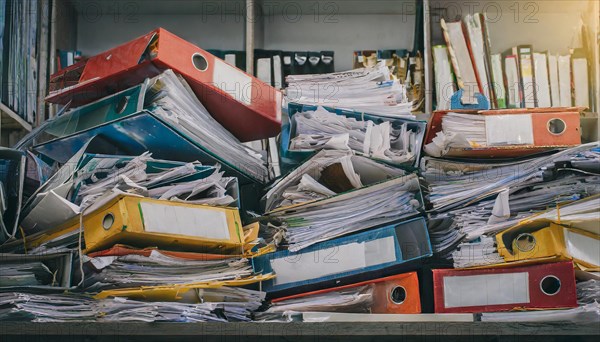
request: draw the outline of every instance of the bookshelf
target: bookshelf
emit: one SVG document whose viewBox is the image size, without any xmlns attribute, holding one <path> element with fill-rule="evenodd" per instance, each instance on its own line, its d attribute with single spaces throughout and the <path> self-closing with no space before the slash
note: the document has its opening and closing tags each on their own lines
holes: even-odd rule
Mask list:
<svg viewBox="0 0 600 342">
<path fill-rule="evenodd" d="M 352 68 L 352 51 L 367 49 L 413 49 L 416 25 L 423 31 L 426 101 L 426 114 L 433 110 L 434 71 L 431 56 L 431 45 L 444 44 L 439 23 L 441 17 L 452 19 L 467 13 L 481 12 L 489 14 L 494 22 L 489 25 L 493 52 L 499 52 L 513 45 L 531 43 L 536 51 L 551 51 L 555 53 L 568 53 L 565 49 L 572 45 L 573 26 L 581 19 L 587 28 L 595 62 L 599 60 L 598 34 L 600 27 L 598 15 L 600 2 L 593 0 L 559 0 L 537 1 L 527 0 L 475 1 L 433 0 L 226 0 L 219 1 L 207 0 L 195 1 L 185 0 L 54 0 L 52 8 L 49 47 L 40 49 L 40 55 L 47 58 L 49 74 L 56 70 L 55 50 L 80 50 L 86 55 L 93 55 L 146 33 L 160 26 L 205 49 L 237 50 L 274 49 L 297 51 L 333 50 L 335 54 L 335 70 L 340 71 Z M 593 82 L 593 105 L 588 116 L 595 117 L 600 103 L 600 71 L 597 63 L 592 63 L 593 67 L 589 74 Z M 37 118 L 32 126 L 36 126 L 57 110 L 50 105 L 49 113 Z M 417 18 L 417 1 L 423 2 L 423 18 Z M 247 66 L 253 66 L 253 53 L 247 53 Z M 40 91 L 45 92 L 45 86 L 40 81 Z M 3 124 L 9 120 L 5 113 Z"/>
<path fill-rule="evenodd" d="M 569 54 L 569 48 L 577 47 L 580 43 L 576 36 L 579 22 L 586 26 L 588 32 L 587 38 L 590 43 L 592 55 L 590 56 L 595 63 L 590 63 L 592 67 L 588 72 L 592 87 L 589 112 L 597 114 L 600 103 L 600 72 L 598 65 L 599 55 L 598 35 L 600 27 L 599 20 L 600 2 L 593 0 L 554 0 L 542 1 L 520 0 L 492 1 L 488 0 L 476 1 L 424 0 L 429 9 L 424 15 L 430 20 L 430 31 L 425 30 L 425 43 L 430 42 L 431 46 L 440 44 L 445 45 L 440 25 L 440 18 L 450 21 L 457 20 L 467 14 L 478 13 L 484 13 L 489 17 L 488 26 L 492 53 L 499 53 L 514 46 L 524 44 L 532 44 L 535 52 L 548 51 L 555 54 Z M 432 103 L 433 89 L 433 82 L 427 89 L 426 95 L 429 99 L 428 103 Z M 432 107 L 427 107 L 427 112 L 431 111 Z"/>
<path fill-rule="evenodd" d="M 0 129 L 5 130 L 19 130 L 32 131 L 32 125 L 26 121 L 6 105 L 0 102 L 0 113 L 1 117 L 0 124 Z"/>
</svg>

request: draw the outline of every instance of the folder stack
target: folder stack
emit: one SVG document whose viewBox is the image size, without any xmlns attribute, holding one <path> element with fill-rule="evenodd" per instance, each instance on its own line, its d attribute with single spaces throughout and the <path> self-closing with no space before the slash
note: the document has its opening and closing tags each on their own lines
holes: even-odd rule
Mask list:
<svg viewBox="0 0 600 342">
<path fill-rule="evenodd" d="M 259 225 L 251 221 L 250 211 L 258 207 L 255 201 L 272 174 L 261 151 L 252 150 L 240 141 L 271 136 L 279 132 L 280 94 L 271 87 L 163 30 L 159 29 L 124 46 L 108 51 L 112 58 L 93 57 L 63 69 L 52 77 L 50 101 L 69 102 L 60 114 L 44 123 L 19 143 L 16 150 L 2 150 L 2 253 L 3 273 L 0 280 L 3 308 L 0 318 L 41 321 L 55 320 L 146 321 L 248 321 L 266 297 L 257 284 L 274 276 L 253 270 L 250 258 L 271 249 L 258 238 Z M 270 98 L 252 99 L 238 96 L 220 81 L 262 90 Z M 76 70 L 83 70 L 76 84 L 65 84 L 62 79 Z M 169 52 L 175 50 L 180 54 L 189 53 L 193 64 L 185 63 Z M 128 67 L 132 54 L 140 50 L 134 65 Z M 252 126 L 239 126 L 245 119 L 253 122 Z M 231 112 L 239 117 L 232 121 Z"/>
<path fill-rule="evenodd" d="M 486 15 L 474 13 L 454 22 L 440 21 L 447 46 L 434 47 L 437 106 L 428 123 L 419 166 L 423 182 L 429 233 L 435 258 L 450 261 L 451 265 L 431 269 L 435 313 L 482 313 L 481 321 L 534 321 L 557 320 L 598 321 L 598 307 L 577 299 L 590 295 L 583 289 L 595 288 L 583 282 L 597 279 L 600 250 L 599 230 L 600 152 L 598 142 L 581 144 L 580 114 L 590 106 L 581 90 L 578 104 L 572 101 L 572 70 L 577 63 L 580 90 L 588 87 L 585 55 L 576 50 L 571 55 L 559 56 L 549 51 L 539 52 L 531 45 L 520 45 L 505 51 L 494 51 L 494 41 L 489 39 Z M 452 73 L 456 76 L 456 88 L 463 91 L 460 105 L 448 102 L 444 87 L 455 88 Z M 467 109 L 468 105 L 479 104 L 474 94 L 484 95 L 490 109 Z M 448 59 L 452 70 L 447 70 Z M 572 58 L 581 58 L 574 64 Z M 515 313 L 504 311 L 527 311 Z"/>
<path fill-rule="evenodd" d="M 413 91 L 420 87 L 418 62 L 396 58 L 402 53 L 361 54 L 368 63 L 348 72 L 311 74 L 311 68 L 287 77 L 286 99 L 272 87 L 276 58 L 285 70 L 288 57 L 293 68 L 333 62 L 326 53 L 260 52 L 256 61 L 257 79 L 231 66 L 240 57 L 231 52 L 215 51 L 216 57 L 160 29 L 127 44 L 68 67 L 51 77 L 50 101 L 66 104 L 62 111 L 23 139 L 14 149 L 0 149 L 0 196 L 1 228 L 0 321 L 179 322 L 299 321 L 310 322 L 439 322 L 575 320 L 587 322 L 600 320 L 598 300 L 600 261 L 600 143 L 580 144 L 579 107 L 514 109 L 473 111 L 450 109 L 434 112 L 428 122 L 416 120 L 410 111 L 420 104 Z M 448 47 L 435 47 L 436 65 L 445 66 L 438 74 L 450 82 L 455 74 L 461 90 L 472 79 L 483 84 L 478 90 L 500 105 L 496 86 L 484 86 L 504 73 L 486 59 L 489 49 L 484 16 L 474 15 L 463 26 L 445 22 Z M 545 59 L 526 45 L 516 52 L 515 71 L 540 81 L 546 79 L 536 64 Z M 462 44 L 481 52 L 472 64 L 460 60 Z M 532 92 L 538 104 L 553 98 L 552 88 Z M 259 151 L 242 142 L 276 136 Z M 243 97 L 243 86 L 264 91 L 260 99 Z M 409 65 L 401 78 L 389 70 L 404 61 Z M 549 70 L 548 83 L 559 73 Z"/>
<path fill-rule="evenodd" d="M 511 134 L 518 128 L 509 129 L 489 122 L 490 115 L 504 116 L 503 111 L 486 111 L 478 114 L 459 112 L 437 113 L 442 115 L 442 130 L 424 150 L 429 156 L 422 157 L 420 168 L 427 188 L 424 192 L 428 205 L 430 235 L 435 257 L 452 260 L 454 269 L 433 269 L 433 294 L 436 313 L 483 313 L 482 321 L 502 321 L 520 318 L 525 321 L 550 320 L 565 317 L 585 321 L 592 319 L 595 308 L 588 306 L 578 307 L 576 281 L 592 278 L 598 270 L 600 243 L 598 194 L 600 190 L 599 166 L 600 158 L 598 142 L 581 145 L 573 140 L 573 147 L 539 149 L 535 146 L 488 148 L 489 134 Z M 546 115 L 557 117 L 564 114 L 551 111 L 538 113 L 527 111 L 531 117 Z M 435 150 L 434 146 L 448 137 L 453 141 L 444 148 Z M 535 311 L 519 314 L 500 313 L 522 309 Z M 435 113 L 429 123 L 428 131 L 435 129 Z M 551 310 L 568 309 L 553 313 L 537 310 Z"/>
</svg>

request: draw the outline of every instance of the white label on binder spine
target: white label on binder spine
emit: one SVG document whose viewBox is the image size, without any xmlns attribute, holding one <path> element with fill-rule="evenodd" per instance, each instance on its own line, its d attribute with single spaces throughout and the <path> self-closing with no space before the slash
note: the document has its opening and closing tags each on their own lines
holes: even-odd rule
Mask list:
<svg viewBox="0 0 600 342">
<path fill-rule="evenodd" d="M 214 85 L 237 100 L 247 105 L 251 104 L 253 95 L 252 90 L 252 77 L 234 68 L 225 62 L 215 57 L 214 62 L 213 73 L 213 81 Z"/>
<path fill-rule="evenodd" d="M 522 115 L 495 115 L 485 116 L 486 134 L 487 146 L 520 145 L 533 145 L 534 141 L 532 123 L 532 118 L 530 114 L 524 114 Z"/>
<path fill-rule="evenodd" d="M 360 269 L 371 266 L 379 265 L 395 261 L 396 259 L 395 246 L 395 239 L 390 236 L 385 238 L 364 242 L 356 242 L 311 252 L 301 253 L 283 258 L 271 260 L 271 267 L 277 276 L 274 280 L 274 284 L 283 284 L 308 280 Z"/>
<path fill-rule="evenodd" d="M 140 202 L 140 209 L 142 213 L 145 232 L 185 235 L 213 239 L 228 240 L 230 237 L 226 214 L 221 211 L 195 207 L 189 207 L 169 205 L 147 202 Z"/>
<path fill-rule="evenodd" d="M 564 234 L 567 250 L 572 258 L 598 266 L 600 265 L 600 247 L 599 240 L 585 235 L 576 233 L 565 228 L 564 230 Z"/>
<path fill-rule="evenodd" d="M 450 276 L 444 277 L 444 304 L 446 308 L 478 306 L 509 304 L 521 304 L 530 302 L 528 273 L 524 272 L 512 273 L 465 276 Z"/>
</svg>

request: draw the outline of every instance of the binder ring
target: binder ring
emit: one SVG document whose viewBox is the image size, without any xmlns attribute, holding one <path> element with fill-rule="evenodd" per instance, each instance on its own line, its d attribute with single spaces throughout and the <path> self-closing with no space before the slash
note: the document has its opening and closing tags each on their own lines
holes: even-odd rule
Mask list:
<svg viewBox="0 0 600 342">
<path fill-rule="evenodd" d="M 528 252 L 534 249 L 534 248 L 536 244 L 536 240 L 534 236 L 532 234 L 528 233 L 523 233 L 518 235 L 515 239 L 515 243 L 518 250 L 522 252 Z"/>
<path fill-rule="evenodd" d="M 192 63 L 196 69 L 203 72 L 207 70 L 209 65 L 207 60 L 202 54 L 198 53 L 194 53 L 192 56 Z"/>
<path fill-rule="evenodd" d="M 547 121 L 547 128 L 548 132 L 554 135 L 559 135 L 563 134 L 566 130 L 567 129 L 567 125 L 564 120 L 563 120 L 559 118 L 553 118 Z"/>
<path fill-rule="evenodd" d="M 555 276 L 554 275 L 550 275 L 545 277 L 540 281 L 540 288 L 545 295 L 551 296 L 555 295 L 559 292 L 561 287 L 561 283 L 559 279 Z"/>
<path fill-rule="evenodd" d="M 112 226 L 114 223 L 115 219 L 113 214 L 112 213 L 108 213 L 103 217 L 102 221 L 102 225 L 105 230 L 109 230 Z"/>
<path fill-rule="evenodd" d="M 401 286 L 395 286 L 390 292 L 390 298 L 393 303 L 399 305 L 403 303 L 406 299 L 406 295 L 407 295 L 405 288 Z"/>
</svg>

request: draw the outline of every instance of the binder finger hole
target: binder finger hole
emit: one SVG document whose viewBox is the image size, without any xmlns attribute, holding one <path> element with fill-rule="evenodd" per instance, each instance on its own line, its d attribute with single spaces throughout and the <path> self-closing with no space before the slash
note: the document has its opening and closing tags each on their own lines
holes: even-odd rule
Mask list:
<svg viewBox="0 0 600 342">
<path fill-rule="evenodd" d="M 192 62 L 195 68 L 200 71 L 206 71 L 208 68 L 208 62 L 204 56 L 198 53 L 195 53 L 192 57 Z"/>
<path fill-rule="evenodd" d="M 562 119 L 556 118 L 552 118 L 554 119 L 549 120 L 547 124 L 547 129 L 550 133 L 555 135 L 559 135 L 565 132 L 566 128 L 566 124 Z"/>
<path fill-rule="evenodd" d="M 522 252 L 527 252 L 533 250 L 536 244 L 536 241 L 534 236 L 528 233 L 524 233 L 519 235 L 518 235 L 516 239 L 515 238 L 515 243 L 518 250 Z"/>
<path fill-rule="evenodd" d="M 400 286 L 395 286 L 392 290 L 390 294 L 391 299 L 393 303 L 398 304 L 402 304 L 406 299 L 406 291 L 404 287 Z"/>
<path fill-rule="evenodd" d="M 104 216 L 102 221 L 102 225 L 105 230 L 109 230 L 112 226 L 114 222 L 115 219 L 113 214 L 111 213 L 109 213 Z"/>
<path fill-rule="evenodd" d="M 560 281 L 556 276 L 551 275 L 543 278 L 540 283 L 540 287 L 543 293 L 550 296 L 557 294 L 560 290 L 561 286 L 561 282 Z"/>
</svg>

